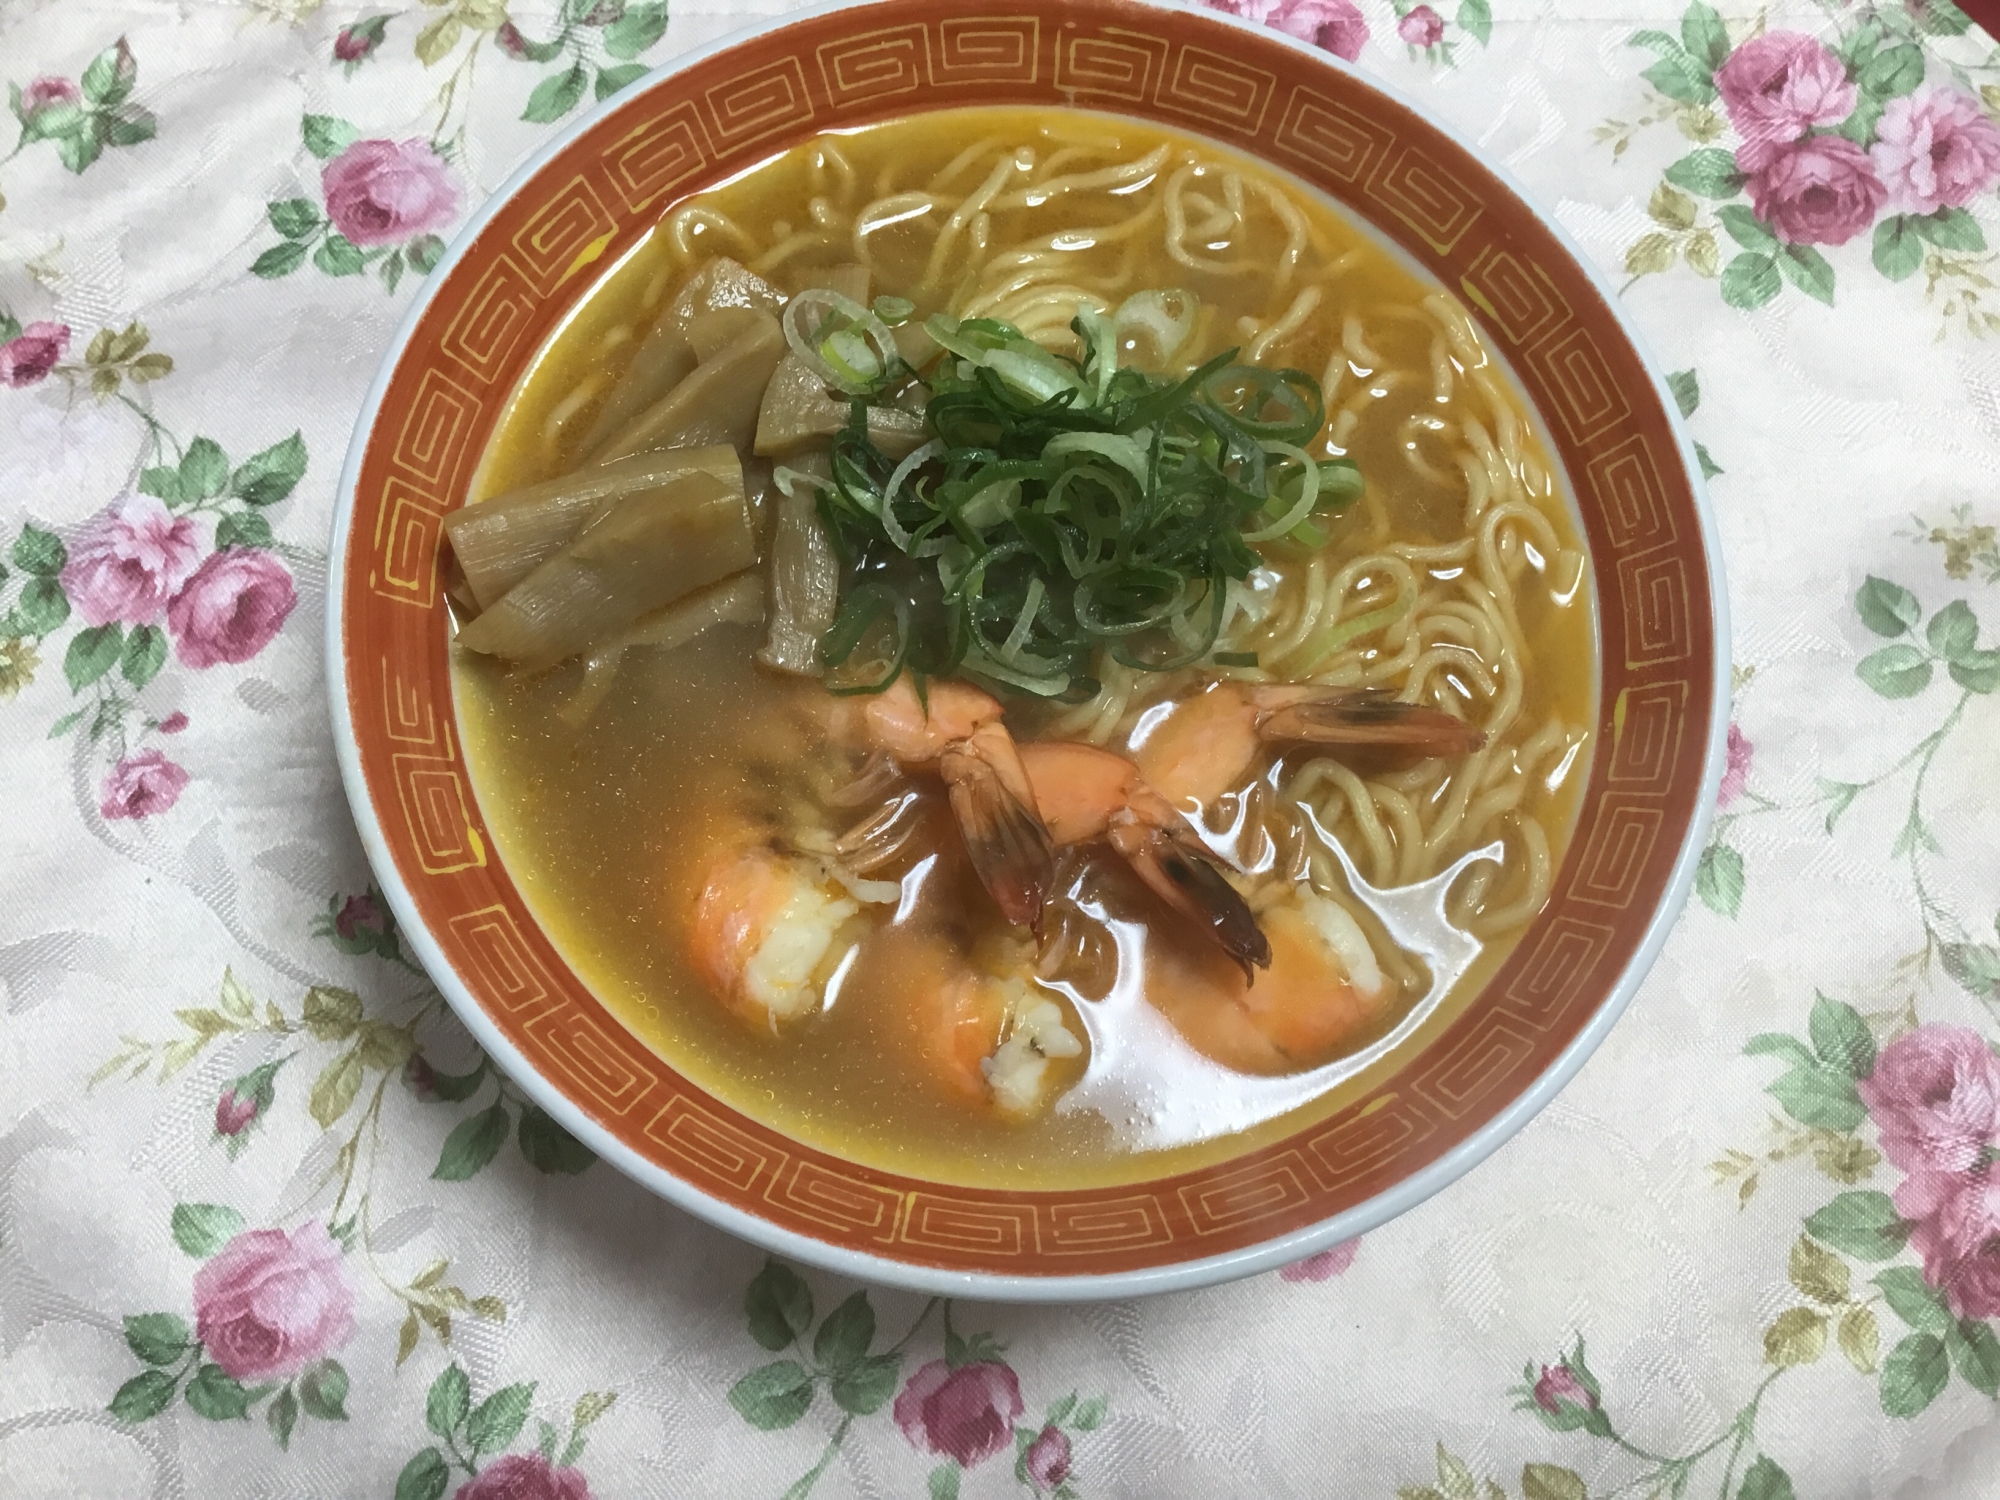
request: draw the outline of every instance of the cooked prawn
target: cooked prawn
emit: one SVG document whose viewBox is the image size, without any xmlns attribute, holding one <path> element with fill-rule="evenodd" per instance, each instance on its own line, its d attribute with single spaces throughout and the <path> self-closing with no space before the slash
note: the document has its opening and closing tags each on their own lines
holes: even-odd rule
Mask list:
<svg viewBox="0 0 2000 1500">
<path fill-rule="evenodd" d="M 1439 709 L 1401 702 L 1374 691 L 1292 684 L 1249 684 L 1223 680 L 1146 716 L 1132 754 L 1144 779 L 1176 806 L 1206 806 L 1241 783 L 1267 745 L 1307 743 L 1335 753 L 1356 752 L 1399 759 L 1465 755 L 1484 744 L 1484 733 Z"/>
<path fill-rule="evenodd" d="M 835 736 L 884 753 L 905 769 L 934 768 L 945 784 L 973 868 L 1009 923 L 1037 926 L 1053 876 L 1053 853 L 1047 832 L 1034 810 L 1034 798 L 1015 743 L 1002 722 L 1002 705 L 981 690 L 956 681 L 932 680 L 921 697 L 907 674 L 878 695 L 842 700 L 835 715 Z"/>
<path fill-rule="evenodd" d="M 1247 903 L 1231 884 L 1184 816 L 1150 785 L 1132 759 L 1079 742 L 1040 741 L 1018 747 L 1041 819 L 1055 845 L 1067 846 L 1103 839 L 1164 902 L 1211 934 L 1250 979 L 1253 968 L 1270 964 L 1271 950 Z"/>
<path fill-rule="evenodd" d="M 1392 988 L 1359 924 L 1340 903 L 1304 888 L 1286 891 L 1258 913 L 1271 950 L 1271 963 L 1254 985 L 1207 950 L 1154 945 L 1151 951 L 1159 958 L 1148 966 L 1147 998 L 1198 1052 L 1232 1069 L 1253 1074 L 1286 1074 L 1319 1065 L 1348 1048 L 1388 1014 Z"/>
<path fill-rule="evenodd" d="M 1055 997 L 1037 988 L 1026 974 L 1027 961 L 1005 965 L 1007 972 L 995 973 L 934 936 L 898 934 L 886 939 L 904 950 L 888 969 L 902 979 L 899 999 L 915 1028 L 918 1052 L 944 1090 L 963 1104 L 990 1109 L 1012 1120 L 1039 1114 L 1055 1094 L 1051 1063 L 1081 1057 L 1085 1046 Z"/>
<path fill-rule="evenodd" d="M 860 903 L 818 862 L 745 838 L 728 843 L 709 869 L 695 907 L 688 943 L 692 964 L 719 1000 L 756 1028 L 776 1033 L 782 1026 L 818 1012 L 827 982 L 853 944 L 840 941 L 861 910 Z"/>
</svg>

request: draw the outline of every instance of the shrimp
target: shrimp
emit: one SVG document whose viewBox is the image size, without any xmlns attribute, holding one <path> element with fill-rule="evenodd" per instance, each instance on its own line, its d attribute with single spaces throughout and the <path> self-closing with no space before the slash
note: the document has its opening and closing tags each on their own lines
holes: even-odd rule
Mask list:
<svg viewBox="0 0 2000 1500">
<path fill-rule="evenodd" d="M 1002 705 L 981 690 L 956 681 L 932 680 L 921 698 L 907 674 L 881 693 L 860 699 L 846 699 L 836 708 L 835 736 L 885 753 L 904 768 L 934 767 L 944 783 L 972 866 L 1008 922 L 1037 927 L 1054 876 L 1053 853 L 1047 830 L 1035 812 L 1034 797 L 1016 745 L 1001 720 Z"/>
<path fill-rule="evenodd" d="M 1484 733 L 1440 710 L 1394 700 L 1376 691 L 1287 684 L 1249 684 L 1223 681 L 1171 704 L 1156 717 L 1149 714 L 1134 744 L 1134 757 L 1143 778 L 1176 806 L 1205 806 L 1238 785 L 1268 744 L 1300 743 L 1399 758 L 1464 755 L 1484 745 Z"/>
<path fill-rule="evenodd" d="M 1057 1093 L 1057 1063 L 1083 1056 L 1084 1042 L 1068 1022 L 1061 1004 L 1027 978 L 1025 962 L 1005 963 L 997 973 L 932 935 L 899 934 L 889 940 L 903 950 L 881 970 L 898 976 L 899 1001 L 915 1029 L 918 1054 L 945 1092 L 967 1107 L 990 1108 L 1006 1119 L 1026 1119 L 1041 1112 Z"/>
<path fill-rule="evenodd" d="M 1392 1003 L 1392 988 L 1358 922 L 1335 900 L 1304 889 L 1282 894 L 1259 914 L 1272 951 L 1269 967 L 1254 986 L 1209 951 L 1153 951 L 1161 956 L 1148 967 L 1146 997 L 1199 1053 L 1235 1071 L 1267 1075 L 1295 1072 L 1325 1063 L 1382 1020 Z"/>
<path fill-rule="evenodd" d="M 757 1029 L 775 1034 L 783 1027 L 819 1011 L 825 985 L 852 945 L 838 942 L 861 911 L 860 903 L 817 861 L 782 852 L 768 844 L 741 838 L 729 843 L 711 865 L 697 901 L 687 943 L 693 967 L 723 1004 Z"/>
<path fill-rule="evenodd" d="M 1019 746 L 1019 756 L 1033 791 L 1036 807 L 1055 845 L 1068 846 L 1103 838 L 1162 901 L 1209 933 L 1241 968 L 1248 984 L 1254 968 L 1271 963 L 1271 950 L 1252 912 L 1183 815 L 1148 782 L 1132 759 L 1079 742 L 1041 741 Z"/>
</svg>

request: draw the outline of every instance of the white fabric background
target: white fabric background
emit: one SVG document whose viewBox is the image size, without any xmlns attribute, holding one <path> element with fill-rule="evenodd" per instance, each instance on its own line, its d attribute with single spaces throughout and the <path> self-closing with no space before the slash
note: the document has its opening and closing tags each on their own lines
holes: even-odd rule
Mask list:
<svg viewBox="0 0 2000 1500">
<path fill-rule="evenodd" d="M 755 1431 L 725 1400 L 732 1382 L 770 1357 L 746 1336 L 741 1298 L 763 1257 L 655 1201 L 602 1165 L 579 1177 L 540 1175 L 510 1146 L 472 1182 L 431 1180 L 443 1138 L 466 1113 L 389 1086 L 372 1186 L 378 1252 L 400 1277 L 448 1257 L 452 1282 L 508 1304 L 504 1324 L 459 1317 L 447 1352 L 432 1334 L 398 1367 L 403 1304 L 359 1272 L 346 1424 L 305 1420 L 282 1452 L 263 1422 L 207 1422 L 181 1402 L 133 1426 L 105 1408 L 139 1366 L 119 1334 L 127 1314 L 189 1310 L 194 1263 L 167 1230 L 176 1202 L 229 1203 L 253 1226 L 301 1223 L 333 1147 L 304 1102 L 323 1044 L 280 1074 L 277 1101 L 233 1160 L 213 1133 L 218 1091 L 283 1048 L 270 1037 L 224 1038 L 172 1079 L 86 1081 L 127 1036 L 171 1040 L 179 1009 L 213 1005 L 225 968 L 295 1017 L 307 986 L 340 984 L 399 1022 L 422 981 L 376 956 L 343 954 L 309 930 L 330 899 L 367 886 L 328 744 L 319 640 L 325 530 L 352 415 L 410 289 L 304 271 L 266 282 L 246 268 L 272 242 L 265 203 L 315 193 L 319 164 L 299 144 L 303 113 L 339 114 L 373 137 L 425 136 L 438 77 L 410 48 L 437 8 L 397 7 L 381 51 L 346 77 L 329 52 L 340 29 L 374 10 L 296 0 L 250 4 L 11 0 L 0 10 L 0 75 L 72 77 L 122 33 L 159 134 L 71 174 L 41 142 L 0 164 L 0 309 L 74 326 L 73 363 L 96 328 L 143 321 L 174 373 L 132 393 L 177 435 L 208 434 L 236 461 L 299 429 L 310 459 L 297 490 L 270 513 L 301 601 L 277 639 L 247 663 L 193 672 L 171 662 L 140 700 L 190 720 L 169 748 L 194 779 L 170 812 L 108 823 L 98 809 L 104 759 L 49 729 L 73 705 L 55 638 L 34 681 L 0 707 L 0 1451 L 0 1492 L 10 1496 L 387 1496 L 425 1434 L 425 1390 L 455 1357 L 480 1391 L 535 1379 L 535 1415 L 559 1420 L 585 1390 L 618 1393 L 578 1464 L 595 1496 L 776 1496 L 814 1464 L 839 1420 L 823 1395 L 795 1428 Z M 1762 1332 L 1782 1307 L 1799 1222 L 1838 1191 L 1802 1157 L 1766 1164 L 1748 1204 L 1708 1164 L 1774 1148 L 1773 1059 L 1741 1054 L 1753 1033 L 1805 1034 L 1814 994 L 2000 1036 L 1992 1010 L 1937 963 L 1907 963 L 1926 941 L 1907 859 L 1889 857 L 1908 799 L 1894 786 L 1863 796 L 1828 835 L 1818 782 L 1873 777 L 1939 724 L 1947 694 L 1888 702 L 1857 679 L 1855 662 L 1878 646 L 1851 602 L 1870 573 L 1914 590 L 1927 612 L 1964 597 L 1987 632 L 2000 631 L 2000 592 L 1982 567 L 1959 579 L 1916 530 L 2000 521 L 2000 343 L 1949 329 L 1918 278 L 1892 284 L 1869 268 L 1866 237 L 1839 249 L 1833 307 L 1789 289 L 1760 311 L 1735 310 L 1685 265 L 1638 281 L 1625 296 L 1665 368 L 1699 372 L 1694 431 L 1725 471 L 1711 483 L 1729 570 L 1751 790 L 1777 807 L 1730 830 L 1748 872 L 1739 916 L 1692 905 L 1630 1013 L 1564 1096 L 1484 1168 L 1365 1242 L 1344 1274 L 1070 1310 L 955 1307 L 955 1327 L 997 1333 L 1033 1416 L 1071 1389 L 1108 1400 L 1105 1425 L 1076 1439 L 1075 1491 L 1091 1497 L 1384 1495 L 1439 1482 L 1438 1445 L 1517 1496 L 1525 1463 L 1562 1465 L 1612 1495 L 1648 1466 L 1585 1432 L 1551 1433 L 1509 1396 L 1524 1361 L 1553 1365 L 1581 1333 L 1620 1431 L 1641 1448 L 1682 1455 L 1725 1429 L 1769 1370 Z M 1490 46 L 1457 37 L 1451 62 L 1411 54 L 1387 5 L 1368 0 L 1365 66 L 1414 92 L 1518 173 L 1609 271 L 1621 267 L 1664 167 L 1691 148 L 1672 123 L 1646 126 L 1618 159 L 1591 129 L 1649 108 L 1635 29 L 1680 25 L 1671 3 L 1496 3 Z M 1921 1416 L 1897 1419 L 1832 1347 L 1771 1387 L 1754 1438 L 1813 1499 L 2000 1494 L 2000 1428 L 1992 1403 L 1956 1377 Z M 75 531 L 135 482 L 145 430 L 133 413 L 53 379 L 0 393 L 0 523 Z M 1976 696 L 1935 758 L 1923 805 L 1943 849 L 1923 866 L 1940 927 L 1977 938 L 2000 906 L 2000 700 Z M 469 95 L 467 206 L 552 128 L 517 118 L 540 70 L 489 56 Z M 885 1410 L 856 1421 L 814 1494 L 921 1495 L 936 1458 L 916 1451 Z M 768 8 L 675 2 L 657 62 Z M 1776 5 L 1768 22 L 1831 37 L 1861 8 Z M 465 1066 L 470 1048 L 446 1018 L 421 1033 L 440 1068 Z M 1937 46 L 1932 81 L 1990 52 L 1979 32 Z M 1020 1489 L 1004 1457 L 966 1475 L 968 1496 Z M 917 1316 L 919 1298 L 872 1294 L 888 1336 Z M 540 2 L 512 10 L 523 31 L 546 35 L 554 18 Z M 822 1313 L 851 1289 L 808 1275 Z M 2000 234 L 1992 193 L 1972 207 L 1989 238 Z M 904 1366 L 939 1355 L 934 1322 Z M 1719 1492 L 1711 1462 L 1689 1492 Z"/>
</svg>

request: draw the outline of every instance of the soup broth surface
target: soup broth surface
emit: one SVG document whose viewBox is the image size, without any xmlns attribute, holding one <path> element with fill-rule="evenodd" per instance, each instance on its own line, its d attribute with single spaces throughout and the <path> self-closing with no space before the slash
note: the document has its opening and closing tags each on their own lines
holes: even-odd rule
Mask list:
<svg viewBox="0 0 2000 1500">
<path fill-rule="evenodd" d="M 759 1034 L 709 995 L 689 962 L 689 932 L 711 850 L 746 820 L 777 822 L 838 768 L 821 740 L 825 690 L 754 664 L 761 630 L 725 624 L 674 650 L 628 652 L 610 691 L 585 718 L 572 712 L 582 673 L 575 662 L 532 676 L 455 648 L 459 714 L 480 807 L 509 871 L 560 952 L 605 1004 L 683 1074 L 731 1105 L 803 1141 L 858 1160 L 939 1180 L 1025 1188 L 1125 1182 L 1231 1155 L 1340 1107 L 1461 1013 L 1537 911 L 1567 844 L 1593 746 L 1596 630 L 1580 539 L 1525 400 L 1452 298 L 1326 201 L 1286 176 L 1205 141 L 1134 122 L 1057 109 L 936 112 L 811 142 L 667 211 L 655 232 L 591 288 L 524 377 L 480 470 L 474 501 L 568 472 L 623 365 L 679 285 L 717 254 L 733 257 L 794 295 L 831 268 L 865 258 L 873 295 L 903 296 L 927 313 L 999 317 L 1056 344 L 1080 300 L 1104 309 L 1145 288 L 1185 289 L 1201 308 L 1183 367 L 1234 346 L 1252 363 L 1304 370 L 1323 384 L 1329 420 L 1313 452 L 1353 457 L 1367 482 L 1363 499 L 1329 522 L 1325 548 L 1271 547 L 1223 634 L 1236 666 L 1161 675 L 1106 668 L 1101 694 L 1079 707 L 1006 699 L 1012 731 L 1128 748 L 1148 732 L 1148 713 L 1218 677 L 1370 687 L 1457 707 L 1490 736 L 1463 764 L 1348 769 L 1291 746 L 1200 816 L 1204 838 L 1274 902 L 1289 882 L 1320 891 L 1353 911 L 1392 985 L 1396 1003 L 1329 1061 L 1291 1073 L 1251 1074 L 1197 1053 L 1145 998 L 1156 966 L 1216 961 L 1114 857 L 1091 850 L 1064 859 L 1056 934 L 1079 958 L 1045 983 L 1089 1040 L 1085 1058 L 1055 1065 L 1069 1088 L 1042 1117 L 1018 1124 L 967 1106 L 939 1077 L 929 1009 L 957 953 L 1029 974 L 1035 946 L 1005 927 L 961 854 L 937 783 L 911 778 L 907 819 L 922 835 L 890 870 L 902 897 L 828 984 L 824 1013 L 779 1035 Z"/>
</svg>

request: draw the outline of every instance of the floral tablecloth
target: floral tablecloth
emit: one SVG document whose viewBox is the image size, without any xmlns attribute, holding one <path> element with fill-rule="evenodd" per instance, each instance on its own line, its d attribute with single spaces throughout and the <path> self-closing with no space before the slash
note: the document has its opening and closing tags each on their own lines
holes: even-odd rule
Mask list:
<svg viewBox="0 0 2000 1500">
<path fill-rule="evenodd" d="M 1731 573 L 1736 728 L 1695 900 L 1628 1016 L 1570 1089 L 1489 1164 L 1404 1219 L 1276 1275 L 1196 1294 L 1058 1310 L 936 1303 L 770 1263 L 603 1168 L 480 1058 L 418 969 L 369 883 L 329 750 L 320 650 L 328 514 L 351 419 L 396 318 L 470 208 L 561 121 L 742 17 L 721 0 L 6 0 L 0 50 L 12 119 L 0 141 L 0 861 L 0 1492 L 9 1497 L 294 1496 L 564 1500 L 629 1496 L 1498 1497 L 1719 1496 L 1721 1500 L 2000 1495 L 2000 498 L 2000 48 L 1947 1 L 1228 0 L 1411 91 L 1512 166 L 1622 287 L 1700 441 Z"/>
</svg>

